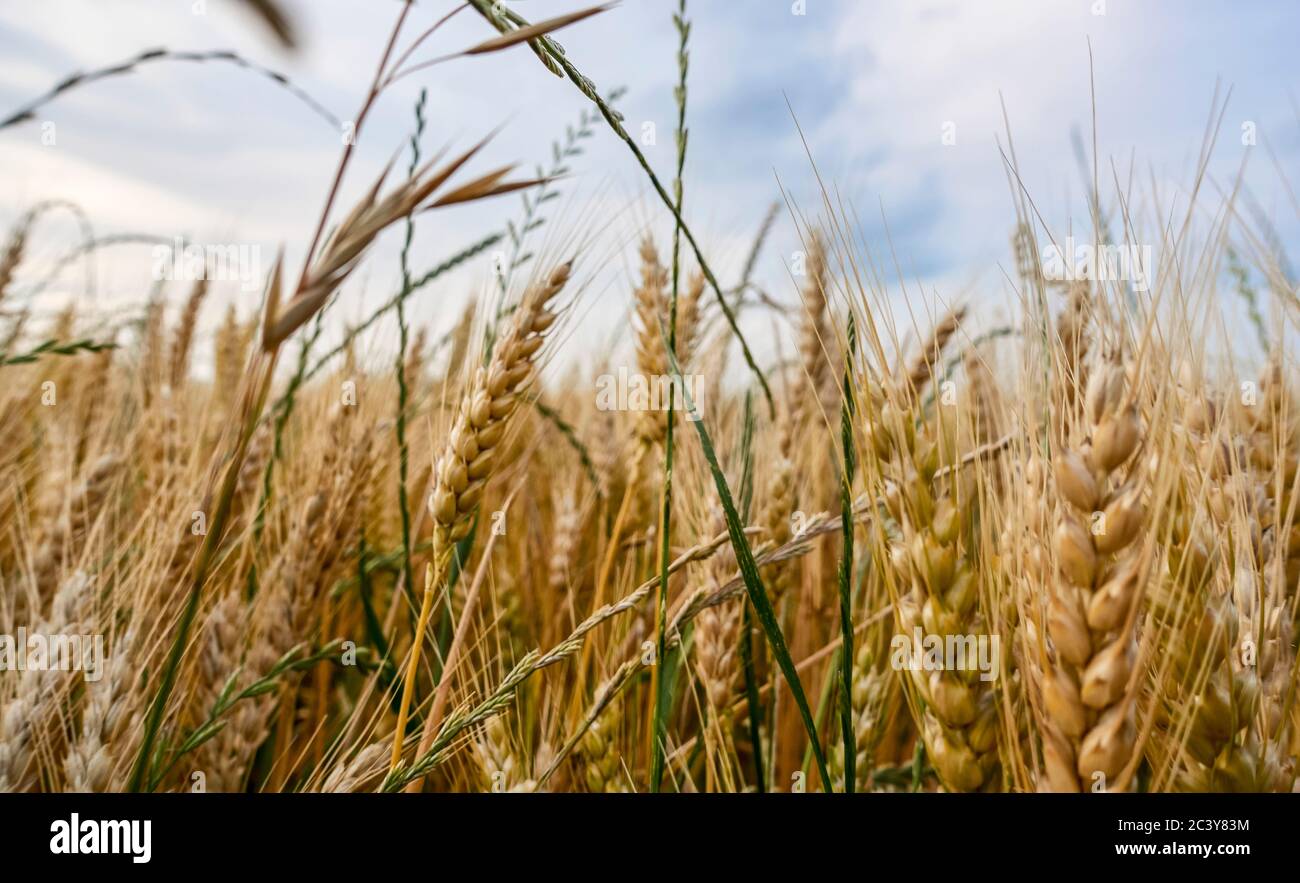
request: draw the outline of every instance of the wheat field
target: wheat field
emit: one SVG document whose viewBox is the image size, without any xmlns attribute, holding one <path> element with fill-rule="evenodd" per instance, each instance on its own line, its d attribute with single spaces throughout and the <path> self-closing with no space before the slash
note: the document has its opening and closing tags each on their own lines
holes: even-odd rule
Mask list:
<svg viewBox="0 0 1300 883">
<path fill-rule="evenodd" d="M 678 135 L 676 175 L 652 172 L 603 88 L 587 79 L 548 34 L 620 12 L 603 6 L 532 24 L 505 5 L 469 0 L 492 36 L 455 56 L 528 51 L 590 101 L 578 137 L 619 139 L 647 174 L 647 209 L 672 221 L 669 237 L 645 228 L 625 255 L 626 334 L 595 369 L 566 355 L 581 346 L 585 284 L 608 258 L 578 229 L 519 259 L 563 174 L 517 174 L 489 140 L 442 155 L 420 146 L 424 124 L 355 205 L 334 198 L 351 169 L 352 141 L 343 146 L 324 210 L 306 224 L 306 260 L 268 271 L 254 312 L 211 297 L 207 280 L 157 286 L 136 325 L 107 329 L 70 306 L 45 323 L 15 293 L 51 203 L 33 204 L 0 245 L 0 630 L 0 791 L 770 792 L 775 791 L 1294 791 L 1299 753 L 1300 377 L 1290 344 L 1300 303 L 1271 239 L 1227 196 L 1187 181 L 1193 203 L 1132 205 L 1124 189 L 1073 238 L 1096 254 L 1152 256 L 1061 270 L 1040 259 L 1067 235 L 1044 225 L 1027 190 L 1013 186 L 1004 283 L 1018 306 L 1013 321 L 992 323 L 978 301 L 895 295 L 887 249 L 868 250 L 829 183 L 817 205 L 784 205 L 763 219 L 741 278 L 719 279 L 690 227 L 691 192 L 681 184 L 688 139 Z M 382 237 L 405 239 L 418 216 L 490 200 L 509 218 L 522 197 L 526 215 L 509 227 L 515 258 L 440 336 L 411 318 L 409 298 L 440 280 L 406 276 L 401 290 L 367 321 L 342 329 L 331 308 Z M 393 3 L 397 24 L 355 118 L 360 139 L 369 108 L 438 27 L 423 32 Z M 797 256 L 784 307 L 749 283 L 753 262 L 781 234 Z M 788 330 L 781 358 L 760 358 L 740 331 L 737 313 L 776 312 Z M 686 2 L 675 3 L 678 132 L 686 132 L 691 34 Z M 95 673 L 51 665 L 58 636 L 96 636 L 103 650 Z M 249 4 L 285 42 L 293 42 L 292 16 L 267 0 Z M 393 351 L 362 350 L 361 333 L 381 321 L 398 329 Z M 199 315 L 219 320 L 199 365 Z M 49 637 L 43 665 L 15 635 Z"/>
</svg>

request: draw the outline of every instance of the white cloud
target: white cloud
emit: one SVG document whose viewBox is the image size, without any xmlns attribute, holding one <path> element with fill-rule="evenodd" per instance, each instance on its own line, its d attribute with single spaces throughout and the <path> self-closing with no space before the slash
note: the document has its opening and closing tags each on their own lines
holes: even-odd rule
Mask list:
<svg viewBox="0 0 1300 883">
<path fill-rule="evenodd" d="M 1188 182 L 1217 73 L 1238 87 L 1213 172 L 1227 181 L 1243 153 L 1235 139 L 1241 119 L 1254 119 L 1289 170 L 1300 153 L 1294 116 L 1275 72 L 1291 58 L 1296 11 L 1192 2 L 1176 6 L 1108 0 L 1105 16 L 1092 16 L 1093 2 L 872 2 L 808 0 L 806 17 L 790 16 L 788 3 L 694 3 L 687 212 L 718 267 L 738 267 L 765 207 L 778 196 L 774 171 L 804 211 L 818 210 L 816 185 L 785 103 L 787 95 L 825 177 L 859 212 L 868 244 L 882 262 L 893 245 L 906 278 L 945 298 L 999 291 L 1014 214 L 996 143 L 1003 137 L 1002 96 L 1027 186 L 1044 214 L 1062 228 L 1071 211 L 1079 225 L 1082 187 L 1069 139 L 1072 126 L 1091 134 L 1087 37 L 1095 57 L 1102 175 L 1114 160 L 1167 193 Z M 46 111 L 59 125 L 59 149 L 36 147 L 38 130 L 30 126 L 0 132 L 9 182 L 0 197 L 0 219 L 13 217 L 32 201 L 59 193 L 77 199 L 102 232 L 135 231 L 288 245 L 291 265 L 310 233 L 340 149 L 338 137 L 283 92 L 244 71 L 164 64 L 59 97 Z M 118 60 L 146 47 L 229 48 L 280 69 L 346 119 L 359 102 L 399 4 L 322 0 L 296 3 L 305 49 L 286 57 L 236 3 L 209 2 L 202 17 L 187 2 L 164 6 L 88 0 L 0 8 L 0 46 L 8 60 L 0 100 L 15 106 L 70 71 Z M 403 82 L 376 106 L 340 202 L 345 205 L 402 146 L 411 129 L 411 107 L 421 85 L 429 88 L 427 145 L 465 144 L 504 122 L 483 163 L 546 160 L 550 141 L 587 106 L 570 84 L 542 72 L 526 47 L 498 55 L 454 61 Z M 634 0 L 560 33 L 560 40 L 601 87 L 631 86 L 623 105 L 633 132 L 652 120 L 660 138 L 646 153 L 665 181 L 671 177 L 675 35 L 666 3 Z M 589 250 L 607 262 L 592 323 L 620 321 L 633 268 L 625 250 L 641 223 L 652 222 L 667 242 L 667 218 L 626 150 L 600 125 L 562 190 L 580 195 L 563 219 L 581 234 L 606 231 Z M 500 223 L 501 204 L 422 218 L 416 264 L 425 267 Z M 395 243 L 381 243 L 345 309 L 385 296 L 396 280 Z M 782 262 L 797 244 L 785 214 L 760 270 L 762 283 L 780 298 L 794 299 Z M 483 38 L 487 25 L 467 10 L 453 19 L 417 57 L 430 57 Z M 1248 180 L 1283 222 L 1289 207 L 1273 186 L 1272 164 L 1259 156 Z M 481 282 L 462 273 L 428 302 L 432 319 Z M 560 0 L 527 0 L 516 7 L 536 19 L 573 7 Z M 423 3 L 412 11 L 411 36 L 445 11 Z M 125 295 L 139 296 L 140 283 L 124 269 L 116 277 Z M 955 123 L 957 144 L 941 144 L 942 126 Z M 754 314 L 754 332 L 766 333 L 768 318 Z"/>
</svg>

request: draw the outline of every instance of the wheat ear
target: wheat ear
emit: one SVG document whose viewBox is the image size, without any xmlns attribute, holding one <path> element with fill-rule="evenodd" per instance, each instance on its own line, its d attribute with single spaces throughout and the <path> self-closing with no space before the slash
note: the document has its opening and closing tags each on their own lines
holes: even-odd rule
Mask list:
<svg viewBox="0 0 1300 883">
<path fill-rule="evenodd" d="M 583 735 L 580 744 L 580 750 L 585 763 L 584 780 L 589 790 L 595 793 L 614 793 L 627 791 L 621 767 L 621 756 L 618 749 L 622 725 L 622 702 L 615 696 L 608 703 Z M 614 683 L 608 682 L 596 691 L 598 697 L 617 688 Z"/>
<path fill-rule="evenodd" d="M 252 323 L 240 323 L 234 303 L 228 306 L 225 318 L 215 334 L 213 372 L 213 391 L 217 413 L 227 416 L 236 403 L 239 385 L 248 357 L 248 351 L 255 327 Z"/>
<path fill-rule="evenodd" d="M 7 242 L 4 251 L 0 255 L 0 302 L 3 302 L 11 284 L 16 270 L 22 261 L 25 251 L 30 214 L 16 225 Z"/>
<path fill-rule="evenodd" d="M 908 363 L 904 377 L 907 387 L 917 395 L 934 376 L 939 367 L 943 353 L 949 341 L 959 328 L 966 312 L 966 307 L 962 306 L 949 311 L 933 327 L 930 335 L 914 358 Z"/>
<path fill-rule="evenodd" d="M 38 777 L 36 749 L 49 736 L 48 732 L 57 719 L 63 703 L 68 674 L 57 669 L 22 672 L 16 680 L 16 692 L 0 712 L 0 793 L 25 791 L 35 785 Z M 53 600 L 50 616 L 39 621 L 32 631 L 49 636 L 79 633 L 81 619 L 94 581 L 86 573 L 75 572 L 61 584 Z"/>
<path fill-rule="evenodd" d="M 914 442 L 915 453 L 898 480 L 901 500 L 889 503 L 903 527 L 903 544 L 895 546 L 891 558 L 895 571 L 911 591 L 898 600 L 899 620 L 906 638 L 917 629 L 947 645 L 955 637 L 988 633 L 980 606 L 981 563 L 977 557 L 978 543 L 965 510 L 967 489 L 956 487 L 931 494 L 930 485 L 942 461 L 951 459 L 955 448 L 955 431 L 943 422 L 932 431 L 928 420 Z M 924 704 L 919 721 L 928 751 L 941 781 L 949 790 L 968 791 L 993 788 L 997 785 L 999 720 L 995 693 L 988 682 L 970 676 L 970 671 L 926 670 L 913 665 L 907 670 Z M 939 483 L 959 485 L 957 481 Z"/>
<path fill-rule="evenodd" d="M 435 469 L 436 484 L 429 503 L 433 520 L 433 562 L 427 570 L 425 588 L 406 671 L 389 767 L 395 769 L 401 758 L 405 727 L 435 592 L 441 584 L 449 567 L 455 543 L 466 535 L 493 470 L 496 451 L 520 402 L 520 395 L 534 373 L 534 361 L 558 315 L 548 308 L 570 279 L 571 262 L 558 266 L 543 282 L 529 289 L 516 312 L 513 322 L 497 342 L 490 363 L 476 372 Z"/>
<path fill-rule="evenodd" d="M 111 483 L 123 465 L 122 459 L 113 452 L 100 457 L 90 469 L 86 478 L 74 490 L 67 510 L 51 527 L 38 549 L 35 560 L 35 573 L 38 592 L 42 596 L 51 589 L 59 578 L 59 571 L 76 545 L 94 523 L 106 503 Z"/>
<path fill-rule="evenodd" d="M 189 372 L 189 355 L 200 310 L 208 292 L 208 284 L 206 276 L 196 281 L 186 302 L 178 322 L 171 351 L 169 375 L 172 388 L 178 388 L 184 384 Z"/>
<path fill-rule="evenodd" d="M 1125 785 L 1119 777 L 1133 756 L 1136 745 L 1135 707 L 1130 684 L 1137 653 L 1135 638 L 1136 605 L 1144 574 L 1144 562 L 1135 542 L 1142 534 L 1146 513 L 1136 466 L 1121 485 L 1115 482 L 1138 447 L 1144 430 L 1133 399 L 1125 395 L 1125 371 L 1119 357 L 1108 359 L 1090 378 L 1084 405 L 1091 438 L 1078 449 L 1062 447 L 1053 454 L 1053 469 L 1059 504 L 1054 539 L 1057 567 L 1047 601 L 1047 630 L 1052 642 L 1052 658 L 1042 674 L 1041 688 L 1044 711 L 1043 752 L 1047 788 L 1057 791 L 1108 790 Z"/>
<path fill-rule="evenodd" d="M 703 609 L 697 619 L 693 645 L 699 672 L 712 713 L 717 714 L 729 707 L 737 676 L 737 649 L 739 644 L 743 606 L 743 601 L 734 599 Z M 715 554 L 705 563 L 707 591 L 715 592 L 728 582 L 736 567 L 735 553 L 729 549 Z M 714 536 L 727 530 L 720 511 L 713 520 L 710 536 Z"/>
<path fill-rule="evenodd" d="M 79 734 L 69 748 L 63 764 L 67 781 L 66 790 L 70 792 L 102 792 L 121 789 L 125 779 L 118 766 L 118 761 L 133 755 L 139 734 L 139 725 L 142 714 L 134 677 L 135 660 L 131 654 L 135 636 L 134 630 L 128 630 L 116 640 L 106 671 L 98 682 L 87 686 Z"/>
</svg>

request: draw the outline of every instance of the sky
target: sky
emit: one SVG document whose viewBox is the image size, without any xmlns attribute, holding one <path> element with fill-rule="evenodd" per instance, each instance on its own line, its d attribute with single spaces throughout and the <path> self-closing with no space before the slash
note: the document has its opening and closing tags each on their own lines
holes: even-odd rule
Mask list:
<svg viewBox="0 0 1300 883">
<path fill-rule="evenodd" d="M 801 245 L 790 212 L 818 215 L 823 185 L 853 222 L 861 244 L 885 264 L 884 285 L 911 292 L 921 311 L 961 301 L 994 320 L 1011 308 L 1009 242 L 1016 214 L 1003 153 L 1014 148 L 1022 184 L 1055 233 L 1086 229 L 1085 182 L 1074 139 L 1091 155 L 1095 96 L 1096 154 L 1105 201 L 1116 177 L 1162 212 L 1186 209 L 1216 90 L 1228 100 L 1200 200 L 1211 210 L 1240 173 L 1251 202 L 1287 242 L 1295 242 L 1300 214 L 1290 182 L 1300 170 L 1300 93 L 1295 56 L 1300 4 L 1198 0 L 692 0 L 685 215 L 724 284 L 735 280 L 760 220 L 775 201 L 782 206 L 756 281 L 778 301 L 796 300 L 789 264 Z M 86 312 L 113 320 L 138 314 L 152 287 L 157 257 L 151 244 L 109 245 L 49 276 L 90 227 L 95 236 L 144 236 L 246 246 L 262 273 L 280 248 L 296 273 L 342 150 L 342 132 L 261 75 L 226 64 L 165 61 L 69 91 L 40 108 L 32 121 L 0 131 L 0 223 L 7 226 L 36 202 L 61 199 L 80 209 L 54 211 L 37 227 L 18 291 L 40 284 L 38 318 L 71 296 L 84 299 Z M 398 0 L 284 0 L 302 37 L 297 52 L 283 50 L 237 0 L 10 0 L 0 5 L 0 117 L 7 116 L 75 70 L 90 71 L 155 47 L 191 51 L 227 49 L 290 78 L 340 121 L 356 115 L 399 9 Z M 418 94 L 427 89 L 425 156 L 444 146 L 464 148 L 500 128 L 474 165 L 480 172 L 515 161 L 529 175 L 590 105 L 569 83 L 545 72 L 526 47 L 447 61 L 405 78 L 382 95 L 366 125 L 339 200 L 346 208 L 393 158 L 404 169 Z M 530 248 L 539 263 L 578 255 L 582 292 L 572 330 L 592 350 L 625 327 L 638 236 L 650 228 L 666 248 L 671 224 L 629 152 L 598 122 L 562 181 Z M 570 58 L 604 91 L 626 87 L 618 108 L 661 179 L 671 180 L 675 158 L 676 0 L 627 0 L 556 35 Z M 410 258 L 417 274 L 521 215 L 517 196 L 421 216 Z M 384 239 L 350 282 L 334 313 L 338 326 L 360 320 L 398 286 L 398 231 Z M 412 318 L 436 331 L 453 325 L 463 303 L 492 285 L 486 256 L 446 277 L 412 303 Z M 450 55 L 492 35 L 485 21 L 466 9 L 433 36 L 414 58 Z M 230 283 L 209 300 L 201 324 L 215 326 L 229 301 L 251 313 L 261 294 L 257 284 Z M 767 358 L 790 344 L 787 326 L 755 311 L 747 320 Z M 574 10 L 573 0 L 514 0 L 512 7 L 533 21 Z M 455 6 L 423 0 L 410 15 L 405 42 Z M 378 352 L 392 335 L 385 326 L 370 343 Z M 164 291 L 174 303 L 185 297 L 179 281 Z"/>
</svg>

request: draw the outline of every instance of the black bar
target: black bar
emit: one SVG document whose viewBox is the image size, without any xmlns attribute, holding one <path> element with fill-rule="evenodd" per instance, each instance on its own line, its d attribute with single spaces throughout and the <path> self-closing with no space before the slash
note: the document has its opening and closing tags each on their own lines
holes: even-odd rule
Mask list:
<svg viewBox="0 0 1300 883">
<path fill-rule="evenodd" d="M 750 862 L 807 862 L 842 861 L 855 854 L 865 869 L 878 856 L 924 869 L 976 870 L 988 862 L 1052 860 L 1081 868 L 1101 861 L 1128 864 L 1207 862 L 1217 868 L 1257 859 L 1286 864 L 1294 857 L 1296 798 L 1285 795 L 953 795 L 937 794 L 611 795 L 486 793 L 462 795 L 238 795 L 204 794 L 130 795 L 6 795 L 0 799 L 0 845 L 7 872 L 32 862 L 48 868 L 101 868 L 128 875 L 140 870 L 271 871 L 397 873 L 397 862 L 438 875 L 479 865 L 489 875 L 511 866 L 533 871 L 615 873 L 632 865 L 653 874 L 713 867 L 731 872 Z M 75 814 L 84 837 L 90 821 L 149 821 L 149 862 L 133 862 L 128 842 L 120 854 L 54 854 L 55 840 Z M 127 830 L 94 825 L 95 836 Z"/>
</svg>

